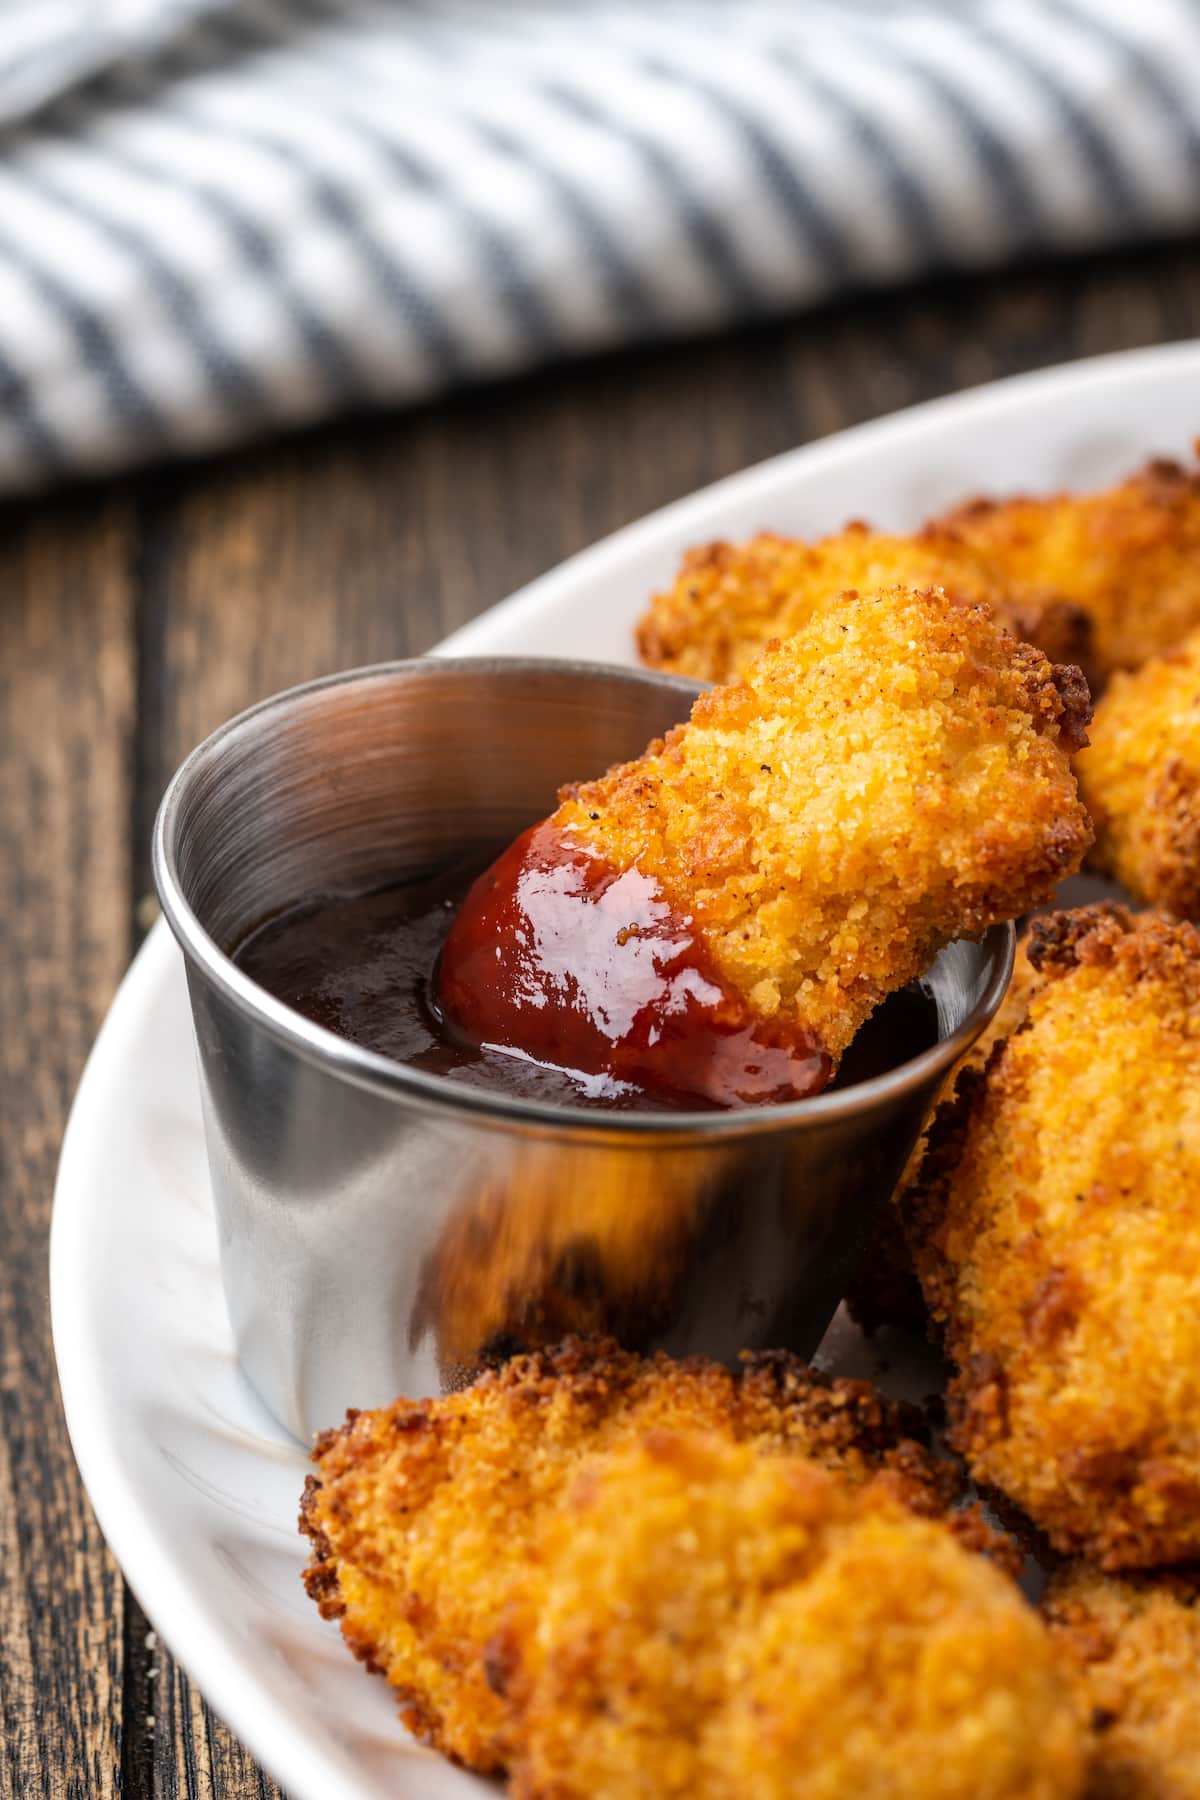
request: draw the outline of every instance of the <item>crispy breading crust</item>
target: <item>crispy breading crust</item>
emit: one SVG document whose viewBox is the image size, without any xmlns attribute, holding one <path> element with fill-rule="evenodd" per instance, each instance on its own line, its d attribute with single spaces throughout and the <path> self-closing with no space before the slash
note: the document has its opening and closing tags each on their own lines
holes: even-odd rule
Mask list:
<svg viewBox="0 0 1200 1800">
<path fill-rule="evenodd" d="M 1143 901 L 1185 917 L 1200 917 L 1200 629 L 1172 649 L 1150 659 L 1134 674 L 1117 674 L 1097 710 L 1089 748 L 1079 755 L 1075 765 L 1082 793 L 1099 831 L 1091 859 Z"/>
<path fill-rule="evenodd" d="M 1055 1574 L 1042 1601 L 1052 1637 L 1076 1679 L 1092 1719 L 1093 1745 L 1087 1800 L 1200 1800 L 1200 1571 L 1118 1580 L 1076 1563 Z"/>
<path fill-rule="evenodd" d="M 708 680 L 725 680 L 742 672 L 768 639 L 798 631 L 839 592 L 892 586 L 939 586 L 969 601 L 988 601 L 1011 629 L 1039 645 L 1052 660 L 1080 664 L 1097 693 L 1116 669 L 1132 669 L 1200 626 L 1200 470 L 1158 458 L 1123 482 L 1097 493 L 972 499 L 912 535 L 882 534 L 857 521 L 831 537 L 809 544 L 764 531 L 740 546 L 719 542 L 688 551 L 673 586 L 655 597 L 638 627 L 638 649 L 648 665 Z"/>
<path fill-rule="evenodd" d="M 1084 1767 L 1082 1711 L 1058 1668 L 1044 1627 L 1010 1582 L 957 1546 L 941 1526 L 912 1517 L 874 1483 L 852 1490 L 806 1459 L 758 1456 L 751 1448 L 701 1434 L 657 1431 L 630 1442 L 577 1477 L 543 1541 L 547 1572 L 535 1609 L 514 1609 L 503 1633 L 509 1678 L 522 1717 L 513 1788 L 517 1800 L 720 1800 L 739 1794 L 762 1800 L 843 1800 L 850 1795 L 905 1800 L 1043 1800 L 1078 1794 Z"/>
<path fill-rule="evenodd" d="M 513 1715 L 495 1634 L 518 1593 L 533 1604 L 540 1567 L 539 1539 L 568 1482 L 598 1454 L 651 1429 L 703 1429 L 771 1454 L 804 1453 L 856 1486 L 876 1478 L 914 1513 L 942 1517 L 960 1492 L 957 1471 L 931 1457 L 915 1439 L 925 1429 L 919 1413 L 883 1400 L 867 1383 L 823 1380 L 784 1353 L 749 1356 L 736 1375 L 704 1359 L 638 1358 L 606 1340 L 570 1340 L 557 1349 L 516 1359 L 460 1393 L 355 1415 L 317 1441 L 300 1524 L 313 1543 L 305 1584 L 325 1617 L 338 1618 L 350 1649 L 396 1688 L 405 1722 L 424 1740 L 482 1773 L 503 1769 L 513 1753 Z M 951 1521 L 961 1540 L 1012 1570 L 1013 1549 L 969 1510 Z"/>
<path fill-rule="evenodd" d="M 1103 683 L 1115 670 L 1137 668 L 1154 653 L 1168 648 L 1200 624 L 1200 470 L 1158 458 L 1125 481 L 1101 492 L 974 500 L 937 522 L 990 562 L 1001 581 L 1031 585 L 1082 607 L 1092 623 L 1095 673 Z"/>
<path fill-rule="evenodd" d="M 701 696 L 690 719 L 634 761 L 566 792 L 554 822 L 621 870 L 635 865 L 688 918 L 721 976 L 766 1021 L 811 1032 L 834 1062 L 883 996 L 921 974 L 941 947 L 1050 898 L 1057 881 L 1076 868 L 1092 836 L 1067 758 L 1084 740 L 1090 702 L 1079 670 L 1056 666 L 1000 629 L 989 610 L 932 593 L 894 592 L 846 597 L 754 662 L 743 681 Z"/>
<path fill-rule="evenodd" d="M 856 520 L 834 535 L 811 544 L 763 531 L 739 546 L 721 540 L 686 552 L 673 587 L 655 596 L 637 628 L 638 650 L 648 666 L 705 680 L 724 682 L 743 674 L 770 639 L 787 637 L 807 625 L 815 614 L 846 590 L 865 592 L 900 586 L 916 589 L 941 588 L 969 603 L 989 602 L 1003 626 L 1038 645 L 1051 661 L 1091 669 L 1091 631 L 1087 615 L 1079 608 L 1037 589 L 1008 582 L 954 530 L 931 527 L 910 536 L 883 534 Z"/>
<path fill-rule="evenodd" d="M 1102 961 L 1130 934 L 1153 925 L 1151 918 L 1139 923 L 1138 916 L 1119 902 L 1106 900 L 1084 907 L 1043 914 L 1031 920 L 1025 947 L 1025 957 L 1035 976 L 1054 978 L 1068 973 L 1089 960 Z M 1038 988 L 1033 987 L 1029 990 L 1021 1024 L 1027 1024 L 1028 1007 Z"/>
<path fill-rule="evenodd" d="M 1031 999 L 1026 1024 L 998 1048 L 985 1070 L 965 1072 L 952 1102 L 939 1110 L 909 1214 L 909 1239 L 927 1302 L 959 1370 L 950 1392 L 955 1441 L 976 1474 L 1022 1506 L 1062 1552 L 1084 1552 L 1108 1569 L 1150 1566 L 1200 1556 L 1200 932 L 1192 926 L 1107 906 L 1034 921 L 1028 959 L 1044 980 Z"/>
</svg>

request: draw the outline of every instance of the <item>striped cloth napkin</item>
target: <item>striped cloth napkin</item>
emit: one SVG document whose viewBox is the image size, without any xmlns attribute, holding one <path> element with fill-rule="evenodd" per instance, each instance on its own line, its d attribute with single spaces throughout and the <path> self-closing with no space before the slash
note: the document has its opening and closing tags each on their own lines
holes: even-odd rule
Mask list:
<svg viewBox="0 0 1200 1800">
<path fill-rule="evenodd" d="M 1200 0 L 607 0 L 0 0 L 0 490 L 215 447 L 352 406 L 402 403 L 559 357 L 780 312 L 938 268 L 989 266 L 1031 252 L 1067 251 L 1193 229 L 1200 218 Z"/>
</svg>

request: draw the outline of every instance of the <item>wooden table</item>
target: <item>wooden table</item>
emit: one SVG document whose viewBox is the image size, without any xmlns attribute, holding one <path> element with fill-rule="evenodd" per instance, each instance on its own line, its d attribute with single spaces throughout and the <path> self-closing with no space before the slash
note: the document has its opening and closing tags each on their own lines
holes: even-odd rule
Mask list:
<svg viewBox="0 0 1200 1800">
<path fill-rule="evenodd" d="M 0 1183 L 6 1251 L 0 1298 L 0 1556 L 0 1795 L 243 1797 L 278 1791 L 208 1710 L 149 1627 L 104 1545 L 77 1477 L 58 1401 L 47 1306 L 46 1249 L 55 1163 L 69 1102 L 90 1042 L 153 909 L 148 854 L 151 821 L 164 782 L 181 755 L 225 717 L 273 690 L 335 668 L 418 652 L 565 555 L 663 502 L 764 456 L 938 394 L 1058 360 L 1200 334 L 1200 247 L 1186 246 L 865 300 L 730 338 L 631 354 L 469 394 L 417 413 L 350 424 L 204 466 L 173 469 L 0 512 Z"/>
</svg>

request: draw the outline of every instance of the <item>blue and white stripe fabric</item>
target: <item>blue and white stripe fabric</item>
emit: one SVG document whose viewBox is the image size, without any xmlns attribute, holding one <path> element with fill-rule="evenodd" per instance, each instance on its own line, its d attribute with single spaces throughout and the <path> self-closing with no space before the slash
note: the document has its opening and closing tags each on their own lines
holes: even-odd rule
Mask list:
<svg viewBox="0 0 1200 1800">
<path fill-rule="evenodd" d="M 0 491 L 231 443 L 353 406 L 399 404 L 560 357 L 783 312 L 924 273 L 1189 231 L 1200 223 L 1200 0 L 559 0 L 0 0 Z"/>
</svg>

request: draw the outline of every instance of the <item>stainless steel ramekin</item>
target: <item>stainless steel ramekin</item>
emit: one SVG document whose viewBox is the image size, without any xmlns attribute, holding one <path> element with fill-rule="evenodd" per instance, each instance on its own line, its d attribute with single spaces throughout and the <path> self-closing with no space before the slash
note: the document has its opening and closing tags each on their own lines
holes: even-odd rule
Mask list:
<svg viewBox="0 0 1200 1800">
<path fill-rule="evenodd" d="M 628 1344 L 733 1357 L 741 1347 L 785 1344 L 809 1355 L 819 1342 L 877 1212 L 903 1165 L 943 1077 L 997 1009 L 1012 970 L 1013 927 L 944 950 L 928 976 L 939 1006 L 940 1041 L 885 1075 L 791 1105 L 726 1113 L 608 1115 L 487 1094 L 358 1049 L 268 995 L 235 966 L 229 953 L 264 919 L 318 895 L 364 891 L 385 881 L 428 875 L 473 847 L 504 842 L 552 807 L 557 784 L 631 755 L 686 713 L 697 689 L 687 682 L 622 669 L 538 660 L 417 660 L 345 673 L 278 695 L 224 725 L 186 759 L 166 792 L 155 827 L 155 873 L 164 912 L 185 953 L 226 1294 L 242 1365 L 272 1414 L 301 1438 L 359 1408 L 459 1385 L 489 1359 L 578 1330 L 611 1329 Z"/>
</svg>

